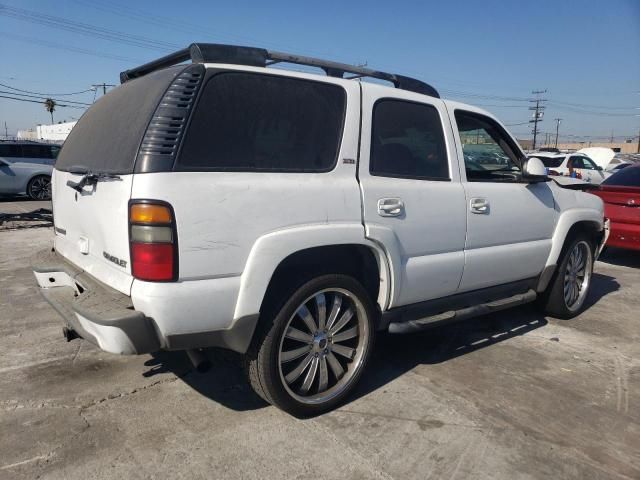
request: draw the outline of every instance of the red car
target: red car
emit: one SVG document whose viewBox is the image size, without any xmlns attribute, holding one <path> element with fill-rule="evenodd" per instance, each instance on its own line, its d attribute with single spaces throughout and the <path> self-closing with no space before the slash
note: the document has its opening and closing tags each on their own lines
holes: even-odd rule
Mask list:
<svg viewBox="0 0 640 480">
<path fill-rule="evenodd" d="M 640 164 L 635 164 L 619 171 L 603 181 L 599 188 L 589 192 L 603 198 L 605 210 L 605 217 L 610 218 L 610 234 L 607 242 L 607 246 L 629 249 L 640 250 Z"/>
</svg>

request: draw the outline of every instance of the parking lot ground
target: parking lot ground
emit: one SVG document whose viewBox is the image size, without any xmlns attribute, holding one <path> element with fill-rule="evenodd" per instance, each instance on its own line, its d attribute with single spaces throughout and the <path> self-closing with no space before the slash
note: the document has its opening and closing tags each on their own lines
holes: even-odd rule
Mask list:
<svg viewBox="0 0 640 480">
<path fill-rule="evenodd" d="M 61 333 L 61 320 L 38 294 L 28 261 L 32 253 L 51 244 L 51 227 L 0 229 L 0 479 L 199 478 L 492 479 L 540 478 L 613 479 L 640 479 L 640 260 L 636 254 L 612 250 L 597 264 L 588 309 L 576 319 L 563 321 L 543 317 L 532 305 L 409 336 L 379 335 L 373 360 L 356 395 L 338 410 L 313 419 L 297 420 L 259 400 L 244 381 L 237 356 L 220 351 L 207 352 L 214 364 L 210 373 L 196 373 L 181 352 L 129 357 L 106 354 L 83 341 L 64 342 Z M 0 202 L 0 213 L 11 205 Z"/>
</svg>

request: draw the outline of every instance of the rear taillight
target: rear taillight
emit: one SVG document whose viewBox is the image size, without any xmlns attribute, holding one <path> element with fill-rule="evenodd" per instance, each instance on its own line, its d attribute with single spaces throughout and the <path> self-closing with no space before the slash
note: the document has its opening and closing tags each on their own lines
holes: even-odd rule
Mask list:
<svg viewBox="0 0 640 480">
<path fill-rule="evenodd" d="M 176 236 L 175 219 L 171 207 L 166 203 L 155 201 L 137 201 L 130 204 L 129 215 L 129 228 L 132 275 L 138 279 L 148 281 L 173 281 L 177 279 L 178 271 L 177 240 Z"/>
</svg>

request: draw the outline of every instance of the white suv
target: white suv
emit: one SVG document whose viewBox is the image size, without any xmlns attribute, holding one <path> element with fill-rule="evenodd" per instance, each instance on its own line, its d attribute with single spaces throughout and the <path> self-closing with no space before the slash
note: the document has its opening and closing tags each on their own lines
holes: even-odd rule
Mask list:
<svg viewBox="0 0 640 480">
<path fill-rule="evenodd" d="M 121 74 L 122 85 L 94 104 L 73 129 L 60 154 L 53 174 L 54 248 L 37 257 L 33 269 L 44 296 L 65 319 L 67 340 L 77 335 L 112 353 L 137 354 L 161 350 L 187 350 L 193 358 L 200 348 L 218 346 L 246 354 L 248 375 L 254 390 L 267 401 L 298 416 L 314 414 L 335 407 L 352 390 L 369 359 L 375 331 L 412 332 L 539 299 L 546 312 L 559 317 L 573 317 L 584 307 L 595 259 L 607 235 L 600 198 L 560 187 L 549 180 L 539 159 L 529 160 L 501 123 L 482 109 L 441 99 L 434 88 L 418 80 L 342 64 L 254 48 L 194 43 L 187 49 Z M 318 67 L 327 75 L 317 75 L 267 67 L 280 61 Z M 390 82 L 393 86 L 358 81 L 362 76 Z"/>
</svg>

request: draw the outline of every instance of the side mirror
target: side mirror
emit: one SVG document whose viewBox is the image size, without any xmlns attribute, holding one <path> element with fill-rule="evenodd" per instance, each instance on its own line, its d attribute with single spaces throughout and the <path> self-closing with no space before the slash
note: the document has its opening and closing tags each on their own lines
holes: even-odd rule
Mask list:
<svg viewBox="0 0 640 480">
<path fill-rule="evenodd" d="M 548 181 L 548 176 L 546 167 L 540 159 L 533 157 L 526 160 L 523 166 L 523 172 L 522 176 L 524 181 L 529 182 L 541 182 Z"/>
<path fill-rule="evenodd" d="M 603 167 L 601 166 L 596 166 L 596 170 L 599 171 L 603 171 Z"/>
</svg>

